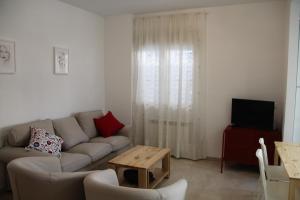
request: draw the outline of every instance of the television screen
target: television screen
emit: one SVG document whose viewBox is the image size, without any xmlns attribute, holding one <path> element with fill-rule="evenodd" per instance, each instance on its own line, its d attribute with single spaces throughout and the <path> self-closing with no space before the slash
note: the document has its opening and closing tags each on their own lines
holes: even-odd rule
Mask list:
<svg viewBox="0 0 300 200">
<path fill-rule="evenodd" d="M 273 130 L 274 116 L 274 111 L 275 103 L 270 101 L 247 100 L 245 99 L 232 99 L 232 107 L 231 124 L 234 126 L 250 128 L 256 128 L 260 129 Z"/>
</svg>

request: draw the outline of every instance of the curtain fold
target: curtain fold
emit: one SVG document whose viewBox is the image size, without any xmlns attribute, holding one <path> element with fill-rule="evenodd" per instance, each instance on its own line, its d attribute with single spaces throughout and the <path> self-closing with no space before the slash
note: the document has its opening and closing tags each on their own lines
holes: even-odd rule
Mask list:
<svg viewBox="0 0 300 200">
<path fill-rule="evenodd" d="M 205 117 L 206 103 L 206 73 L 205 68 L 206 62 L 205 58 L 206 46 L 206 15 L 202 13 L 191 13 L 189 14 L 180 14 L 159 16 L 139 17 L 135 18 L 134 23 L 134 45 L 133 61 L 134 67 L 134 85 L 133 120 L 133 139 L 135 144 L 142 144 L 161 147 L 167 147 L 171 149 L 172 155 L 178 158 L 186 158 L 195 160 L 205 158 L 206 156 L 206 137 Z"/>
</svg>

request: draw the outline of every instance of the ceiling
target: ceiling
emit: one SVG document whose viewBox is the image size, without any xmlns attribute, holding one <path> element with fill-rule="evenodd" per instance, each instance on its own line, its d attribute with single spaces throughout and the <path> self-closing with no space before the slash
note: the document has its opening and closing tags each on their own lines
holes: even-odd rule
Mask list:
<svg viewBox="0 0 300 200">
<path fill-rule="evenodd" d="M 93 12 L 102 16 L 112 15 L 131 14 L 137 14 L 166 11 L 182 9 L 188 9 L 204 7 L 221 6 L 227 5 L 247 3 L 267 1 L 273 1 L 271 0 L 59 0 L 64 2 L 83 9 Z"/>
</svg>

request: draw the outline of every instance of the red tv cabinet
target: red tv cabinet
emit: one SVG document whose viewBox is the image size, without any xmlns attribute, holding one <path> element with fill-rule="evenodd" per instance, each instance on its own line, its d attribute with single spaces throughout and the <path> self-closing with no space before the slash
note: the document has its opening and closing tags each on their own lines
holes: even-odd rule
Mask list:
<svg viewBox="0 0 300 200">
<path fill-rule="evenodd" d="M 259 138 L 264 138 L 265 143 L 267 147 L 269 163 L 273 165 L 274 157 L 274 151 L 275 147 L 274 145 L 274 141 L 281 141 L 281 133 L 277 131 L 272 131 L 262 130 L 250 128 L 243 128 L 237 127 L 227 126 L 223 133 L 223 139 L 221 161 L 221 174 L 223 171 L 223 165 L 225 161 L 235 162 L 236 163 L 248 165 L 258 165 L 258 161 L 255 154 L 257 149 L 260 148 L 259 141 L 258 143 Z"/>
</svg>

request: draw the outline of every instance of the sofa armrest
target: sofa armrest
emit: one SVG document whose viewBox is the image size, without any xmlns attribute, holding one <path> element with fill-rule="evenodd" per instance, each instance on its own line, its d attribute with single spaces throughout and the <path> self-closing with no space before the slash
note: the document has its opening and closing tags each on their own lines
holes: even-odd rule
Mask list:
<svg viewBox="0 0 300 200">
<path fill-rule="evenodd" d="M 131 136 L 131 130 L 132 130 L 131 126 L 126 125 L 125 127 L 121 129 L 118 133 L 118 135 L 129 137 Z"/>
<path fill-rule="evenodd" d="M 91 171 L 72 172 L 62 172 L 50 173 L 51 181 L 52 182 L 56 184 L 58 184 L 59 182 L 63 182 L 62 183 L 70 181 L 70 182 L 78 180 L 83 180 L 88 175 L 94 173 L 99 172 L 99 170 L 93 170 Z"/>
<path fill-rule="evenodd" d="M 47 197 L 43 198 L 47 200 L 51 200 L 55 199 L 58 200 L 69 199 L 76 200 L 80 200 L 85 198 L 84 191 L 83 181 L 86 176 L 97 171 L 87 171 L 85 172 L 74 172 L 50 173 L 49 175 L 49 179 L 45 180 L 44 185 L 41 185 L 41 188 L 39 188 L 39 191 L 43 191 L 42 193 Z"/>
</svg>

